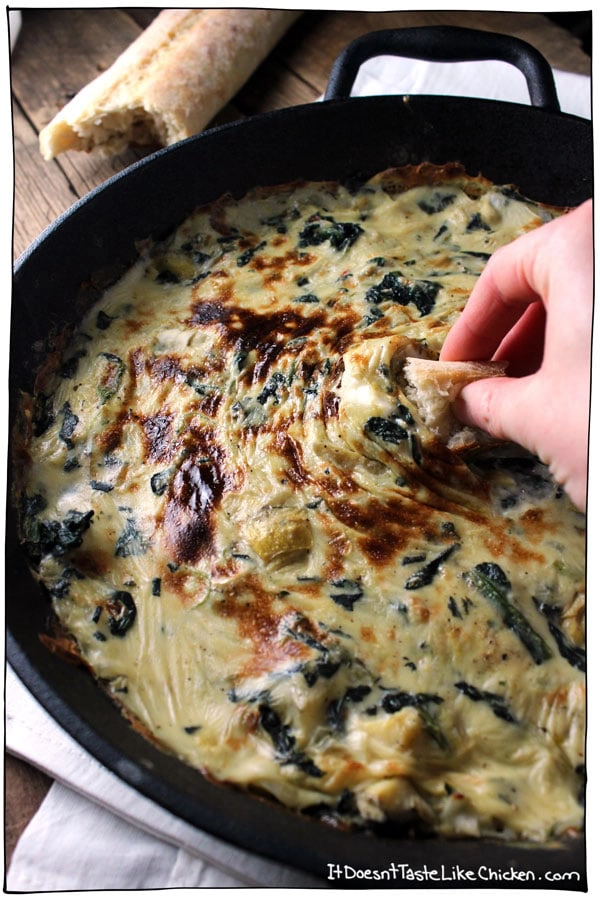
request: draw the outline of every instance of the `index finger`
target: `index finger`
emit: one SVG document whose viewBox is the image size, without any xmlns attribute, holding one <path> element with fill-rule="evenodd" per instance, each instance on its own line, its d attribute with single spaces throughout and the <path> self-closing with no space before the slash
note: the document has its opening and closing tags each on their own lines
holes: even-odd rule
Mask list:
<svg viewBox="0 0 600 900">
<path fill-rule="evenodd" d="M 444 360 L 478 360 L 491 359 L 504 338 L 522 316 L 529 305 L 543 298 L 544 292 L 535 265 L 537 252 L 543 239 L 542 234 L 547 225 L 533 232 L 523 235 L 494 253 L 481 274 L 461 315 L 448 334 L 439 357 Z"/>
</svg>

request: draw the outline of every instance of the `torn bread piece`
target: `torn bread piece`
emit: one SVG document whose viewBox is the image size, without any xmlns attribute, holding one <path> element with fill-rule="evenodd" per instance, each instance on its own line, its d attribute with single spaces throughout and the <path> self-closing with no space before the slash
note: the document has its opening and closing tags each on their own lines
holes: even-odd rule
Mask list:
<svg viewBox="0 0 600 900">
<path fill-rule="evenodd" d="M 167 9 L 160 12 L 149 27 L 117 58 L 113 65 L 81 90 L 39 134 L 41 155 L 48 161 L 67 150 L 91 151 L 98 146 L 106 155 L 123 152 L 129 144 L 165 146 L 199 133 L 239 90 L 300 14 L 298 10 L 212 8 L 208 9 Z"/>
<path fill-rule="evenodd" d="M 433 432 L 451 449 L 456 451 L 468 449 L 486 442 L 490 438 L 478 429 L 466 427 L 455 418 L 452 411 L 452 405 L 463 388 L 468 384 L 482 379 L 501 376 L 505 374 L 507 363 L 502 361 L 480 362 L 443 361 L 411 357 L 406 360 L 404 372 L 407 383 L 406 395 L 415 404 L 424 423 Z"/>
</svg>

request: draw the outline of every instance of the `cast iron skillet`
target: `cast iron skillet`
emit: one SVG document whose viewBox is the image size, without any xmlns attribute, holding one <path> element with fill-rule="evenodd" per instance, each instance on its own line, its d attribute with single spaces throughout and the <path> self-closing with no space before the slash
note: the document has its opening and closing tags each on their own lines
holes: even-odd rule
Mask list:
<svg viewBox="0 0 600 900">
<path fill-rule="evenodd" d="M 106 282 L 135 259 L 137 240 L 167 235 L 197 205 L 229 192 L 237 196 L 256 185 L 271 185 L 299 178 L 357 181 L 387 167 L 422 162 L 461 161 L 470 174 L 481 173 L 495 182 L 516 184 L 530 198 L 574 206 L 592 195 L 592 135 L 589 121 L 560 112 L 550 66 L 530 45 L 504 36 L 455 28 L 442 27 L 378 32 L 355 41 L 336 62 L 324 102 L 282 110 L 209 131 L 153 155 L 106 182 L 59 218 L 18 261 L 14 276 L 11 331 L 10 392 L 11 428 L 20 390 L 30 390 L 37 361 L 35 345 L 46 340 L 49 331 L 70 323 Z M 99 761 L 150 799 L 192 824 L 242 847 L 322 877 L 324 884 L 371 887 L 556 887 L 586 889 L 584 839 L 553 848 L 503 845 L 488 841 L 413 840 L 394 832 L 345 833 L 224 786 L 211 784 L 186 765 L 154 748 L 133 730 L 86 672 L 68 664 L 46 650 L 37 636 L 45 631 L 50 604 L 30 575 L 19 547 L 9 498 L 6 539 L 6 607 L 8 661 L 48 712 Z M 439 60 L 502 59 L 518 66 L 526 78 L 533 106 L 476 99 L 428 96 L 348 98 L 360 62 L 381 52 Z M 420 869 L 445 866 L 446 882 L 415 883 L 407 868 L 398 867 L 391 881 L 356 881 L 353 870 L 389 870 L 392 862 Z M 526 872 L 527 881 L 489 881 L 489 873 Z M 546 881 L 546 873 L 575 872 L 568 882 Z M 341 866 L 341 876 L 330 882 L 328 862 Z M 457 880 L 457 868 L 471 872 L 475 880 Z"/>
</svg>

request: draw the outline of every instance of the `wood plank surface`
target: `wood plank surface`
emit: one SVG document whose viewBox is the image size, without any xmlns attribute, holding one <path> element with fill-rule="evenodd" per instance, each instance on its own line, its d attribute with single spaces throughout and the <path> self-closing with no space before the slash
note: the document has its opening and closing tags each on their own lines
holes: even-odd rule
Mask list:
<svg viewBox="0 0 600 900">
<path fill-rule="evenodd" d="M 45 797 L 52 784 L 52 779 L 45 774 L 13 756 L 7 755 L 5 761 L 5 769 L 4 773 L 6 786 L 5 795 L 5 855 L 8 864 L 20 836 L 30 820 L 33 812 L 37 809 Z"/>
<path fill-rule="evenodd" d="M 75 9 L 52 8 L 24 10 L 22 30 L 11 61 L 15 163 L 14 234 L 13 251 L 17 258 L 50 223 L 86 193 L 149 151 L 132 150 L 113 158 L 71 151 L 50 162 L 43 161 L 38 148 L 38 132 L 69 99 L 90 80 L 106 69 L 149 23 L 159 10 L 146 8 L 83 8 Z M 225 121 L 315 100 L 324 92 L 334 59 L 352 39 L 367 32 L 384 28 L 439 24 L 459 25 L 515 35 L 536 46 L 554 67 L 585 75 L 591 74 L 591 61 L 576 38 L 541 14 L 529 13 L 424 11 L 420 12 L 318 11 L 305 13 L 215 121 Z M 5 767 L 6 862 L 8 866 L 15 843 L 52 782 L 23 762 L 9 758 Z"/>
</svg>

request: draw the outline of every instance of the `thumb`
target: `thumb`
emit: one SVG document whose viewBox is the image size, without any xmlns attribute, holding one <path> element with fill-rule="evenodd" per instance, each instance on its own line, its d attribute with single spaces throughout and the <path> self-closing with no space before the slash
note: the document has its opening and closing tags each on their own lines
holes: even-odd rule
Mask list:
<svg viewBox="0 0 600 900">
<path fill-rule="evenodd" d="M 453 405 L 453 412 L 460 421 L 468 425 L 482 429 L 497 439 L 515 442 L 531 452 L 536 453 L 536 418 L 535 411 L 540 409 L 535 397 L 537 384 L 534 375 L 518 378 L 503 377 L 485 379 L 466 385 Z"/>
</svg>

